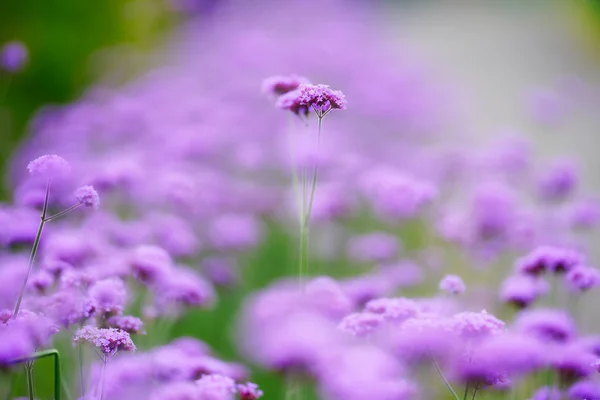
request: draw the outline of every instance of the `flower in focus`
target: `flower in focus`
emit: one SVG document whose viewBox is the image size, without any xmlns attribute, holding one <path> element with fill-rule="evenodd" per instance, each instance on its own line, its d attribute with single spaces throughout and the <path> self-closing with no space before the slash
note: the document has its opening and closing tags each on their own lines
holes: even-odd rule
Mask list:
<svg viewBox="0 0 600 400">
<path fill-rule="evenodd" d="M 320 84 L 315 85 L 307 84 L 301 84 L 297 89 L 280 96 L 277 103 L 277 107 L 294 112 L 296 114 L 301 114 L 308 115 L 311 109 L 314 110 L 318 117 L 322 118 L 333 109 L 346 109 L 347 103 L 345 96 L 341 91 L 332 90 L 329 86 Z"/>
<path fill-rule="evenodd" d="M 110 328 L 104 329 L 87 325 L 75 332 L 73 340 L 74 343 L 87 342 L 101 351 L 105 356 L 111 356 L 120 351 L 135 351 L 136 347 L 130 337 L 129 333 L 126 332 L 119 329 Z"/>
</svg>

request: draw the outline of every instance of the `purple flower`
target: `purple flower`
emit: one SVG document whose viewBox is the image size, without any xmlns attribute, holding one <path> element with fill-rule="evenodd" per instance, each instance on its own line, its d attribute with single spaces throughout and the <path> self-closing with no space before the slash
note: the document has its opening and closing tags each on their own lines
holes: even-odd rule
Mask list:
<svg viewBox="0 0 600 400">
<path fill-rule="evenodd" d="M 329 277 L 324 276 L 315 278 L 308 283 L 305 288 L 306 301 L 310 306 L 326 315 L 336 319 L 348 314 L 352 309 L 352 303 L 343 291 L 338 282 Z"/>
<path fill-rule="evenodd" d="M 124 331 L 131 334 L 136 334 L 145 333 L 143 330 L 143 321 L 137 317 L 131 316 L 111 316 L 107 321 L 112 328 L 116 328 Z"/>
<path fill-rule="evenodd" d="M 540 246 L 525 256 L 518 259 L 515 266 L 516 271 L 526 274 L 533 275 L 538 275 L 545 272 L 556 273 L 562 273 L 567 272 L 577 265 L 582 263 L 585 260 L 581 254 L 573 250 L 559 247 L 545 246 Z"/>
<path fill-rule="evenodd" d="M 367 336 L 385 321 L 381 315 L 369 313 L 353 313 L 343 318 L 338 327 L 341 330 L 355 336 L 362 337 Z"/>
<path fill-rule="evenodd" d="M 78 289 L 63 289 L 44 299 L 43 305 L 46 313 L 58 323 L 66 327 L 78 324 L 82 324 L 94 315 L 95 311 L 95 306 L 93 301 L 83 295 Z"/>
<path fill-rule="evenodd" d="M 382 262 L 389 261 L 397 257 L 400 246 L 398 240 L 395 236 L 381 232 L 375 232 L 351 238 L 348 244 L 348 254 L 350 258 L 359 262 Z"/>
<path fill-rule="evenodd" d="M 90 207 L 96 209 L 98 208 L 100 203 L 99 196 L 95 189 L 91 186 L 83 186 L 75 190 L 74 194 L 76 198 L 79 203 L 86 207 Z"/>
<path fill-rule="evenodd" d="M 4 44 L 0 50 L 0 69 L 10 72 L 17 72 L 22 69 L 28 60 L 28 51 L 24 44 L 20 42 L 16 41 L 12 41 Z"/>
<path fill-rule="evenodd" d="M 407 319 L 417 316 L 421 311 L 421 307 L 415 300 L 404 298 L 380 298 L 368 302 L 365 307 L 365 311 L 379 315 L 385 320 L 399 323 Z"/>
<path fill-rule="evenodd" d="M 562 400 L 562 394 L 559 388 L 555 387 L 544 386 L 538 389 L 528 400 Z"/>
<path fill-rule="evenodd" d="M 180 268 L 172 270 L 167 276 L 157 283 L 157 304 L 161 310 L 167 311 L 168 307 L 180 305 L 195 307 L 204 307 L 209 306 L 214 302 L 215 298 L 214 288 L 205 280 L 194 271 L 189 269 Z"/>
<path fill-rule="evenodd" d="M 580 265 L 578 265 L 572 269 L 566 274 L 564 278 L 567 285 L 570 289 L 576 292 L 583 292 L 597 286 L 600 282 L 600 272 L 596 268 Z"/>
<path fill-rule="evenodd" d="M 451 320 L 450 324 L 453 331 L 462 337 L 471 339 L 484 337 L 498 334 L 504 331 L 505 327 L 505 323 L 484 310 L 480 312 L 462 312 L 454 315 Z"/>
<path fill-rule="evenodd" d="M 266 94 L 270 94 L 278 96 L 282 95 L 297 89 L 301 84 L 310 84 L 309 79 L 296 75 L 291 75 L 289 76 L 275 76 L 268 78 L 263 81 L 262 88 L 262 92 Z"/>
<path fill-rule="evenodd" d="M 346 108 L 347 104 L 344 94 L 340 91 L 332 90 L 329 86 L 320 84 L 315 85 L 307 84 L 302 84 L 295 90 L 287 93 L 279 98 L 277 106 L 283 109 L 289 110 L 297 114 L 302 113 L 307 114 L 312 108 L 316 113 L 321 118 L 333 109 L 338 109 L 342 110 Z"/>
<path fill-rule="evenodd" d="M 576 169 L 572 162 L 566 161 L 560 161 L 553 165 L 550 169 L 540 180 L 540 195 L 545 199 L 555 201 L 564 199 L 573 193 L 578 183 L 578 174 Z"/>
<path fill-rule="evenodd" d="M 572 228 L 579 229 L 590 229 L 596 227 L 600 219 L 600 204 L 594 200 L 581 200 L 568 205 L 565 211 L 567 222 Z"/>
<path fill-rule="evenodd" d="M 456 275 L 447 275 L 439 282 L 439 290 L 445 292 L 449 294 L 461 294 L 465 292 L 466 288 L 463 279 Z"/>
<path fill-rule="evenodd" d="M 516 274 L 508 277 L 502 284 L 500 290 L 500 297 L 503 302 L 512 304 L 518 308 L 526 308 L 538 298 L 549 292 L 549 286 L 547 282 L 541 278 L 530 275 L 524 275 Z"/>
<path fill-rule="evenodd" d="M 597 382 L 587 381 L 581 381 L 572 385 L 569 389 L 567 393 L 569 400 L 593 400 L 600 399 L 600 386 Z"/>
<path fill-rule="evenodd" d="M 41 177 L 45 179 L 61 178 L 69 174 L 71 170 L 69 164 L 61 157 L 57 155 L 43 155 L 30 162 L 27 167 L 30 174 L 32 175 Z"/>
<path fill-rule="evenodd" d="M 241 400 L 255 400 L 260 398 L 263 396 L 263 392 L 259 388 L 257 384 L 250 382 L 245 383 L 237 385 L 237 390 Z"/>
<path fill-rule="evenodd" d="M 237 392 L 235 382 L 233 379 L 219 374 L 212 374 L 208 375 L 205 375 L 196 382 L 198 393 L 197 400 L 233 400 L 234 396 Z"/>
<path fill-rule="evenodd" d="M 211 244 L 218 250 L 225 251 L 238 250 L 242 251 L 253 247 L 258 243 L 261 236 L 261 223 L 251 215 L 239 214 L 226 214 L 218 217 L 213 221 L 209 229 L 209 236 Z"/>
<path fill-rule="evenodd" d="M 149 245 L 142 245 L 135 248 L 135 249 L 129 261 L 135 277 L 141 281 L 148 284 L 153 284 L 161 280 L 173 267 L 173 262 L 169 254 L 161 247 Z"/>
<path fill-rule="evenodd" d="M 566 342 L 575 337 L 576 333 L 575 325 L 571 317 L 563 311 L 550 309 L 537 309 L 533 310 L 525 310 L 519 313 L 514 323 L 514 327 L 519 331 L 529 333 L 543 340 L 560 343 Z"/>
<path fill-rule="evenodd" d="M 575 342 L 568 344 L 559 343 L 547 350 L 548 365 L 555 370 L 559 377 L 560 381 L 566 384 L 575 382 L 575 381 L 588 376 L 595 370 L 594 363 L 598 358 L 580 345 L 580 343 Z"/>
<path fill-rule="evenodd" d="M 115 278 L 111 278 L 96 282 L 89 290 L 89 295 L 92 300 L 97 311 L 103 313 L 110 315 L 113 314 L 121 314 L 124 309 L 127 298 L 127 293 L 126 288 L 122 280 Z"/>
<path fill-rule="evenodd" d="M 120 351 L 135 351 L 136 348 L 130 337 L 129 333 L 121 330 L 112 328 L 104 329 L 94 327 L 88 325 L 78 330 L 75 334 L 73 340 L 74 343 L 87 342 L 97 348 L 106 356 L 111 356 Z"/>
</svg>

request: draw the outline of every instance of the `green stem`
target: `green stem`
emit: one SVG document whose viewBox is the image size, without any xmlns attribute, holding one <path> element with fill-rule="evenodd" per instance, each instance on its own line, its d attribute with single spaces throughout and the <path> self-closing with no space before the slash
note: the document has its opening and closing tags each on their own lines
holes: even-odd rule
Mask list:
<svg viewBox="0 0 600 400">
<path fill-rule="evenodd" d="M 84 396 L 85 387 L 83 371 L 83 351 L 82 344 L 78 342 L 78 355 L 79 371 L 80 397 L 83 398 Z"/>
<path fill-rule="evenodd" d="M 35 360 L 47 357 L 54 357 L 54 400 L 61 400 L 61 379 L 60 360 L 60 356 L 58 350 L 54 349 L 50 349 L 34 353 L 32 356 L 19 359 L 14 361 L 15 364 L 35 361 Z"/>
<path fill-rule="evenodd" d="M 460 399 L 450 384 L 446 379 L 439 367 L 433 356 L 430 353 L 430 357 L 433 365 L 447 388 L 451 393 L 456 400 L 460 400 Z"/>
<path fill-rule="evenodd" d="M 29 277 L 31 273 L 37 251 L 46 219 L 51 181 L 49 180 L 46 186 L 43 208 L 40 218 L 40 223 L 32 248 L 29 259 L 28 268 L 27 273 L 22 285 L 13 313 L 12 318 L 16 318 L 18 314 Z"/>
<path fill-rule="evenodd" d="M 476 394 L 477 394 L 480 387 L 480 386 L 481 385 L 477 384 L 474 389 L 473 392 L 472 399 L 470 400 L 475 400 L 476 398 Z"/>
<path fill-rule="evenodd" d="M 44 222 L 48 222 L 55 219 L 60 217 L 82 206 L 82 203 L 78 203 L 58 213 L 53 215 L 46 218 Z"/>
<path fill-rule="evenodd" d="M 106 365 L 108 361 L 105 357 L 102 361 L 102 365 L 100 374 L 99 387 L 99 400 L 103 400 L 104 386 L 104 379 L 105 375 Z"/>
<path fill-rule="evenodd" d="M 318 177 L 318 159 L 317 159 L 314 167 L 311 186 L 311 190 L 309 199 L 308 208 L 306 215 L 307 224 L 309 223 L 316 189 Z M 318 117 L 318 127 L 317 148 L 317 152 L 316 156 L 318 157 L 320 142 L 322 126 L 322 117 Z"/>
<path fill-rule="evenodd" d="M 25 368 L 27 381 L 28 393 L 29 400 L 34 400 L 35 396 L 34 397 L 34 392 L 33 371 L 33 362 L 29 360 L 26 364 Z"/>
<path fill-rule="evenodd" d="M 464 393 L 463 396 L 463 400 L 467 400 L 469 391 L 469 383 L 467 380 L 467 384 L 466 382 Z"/>
</svg>

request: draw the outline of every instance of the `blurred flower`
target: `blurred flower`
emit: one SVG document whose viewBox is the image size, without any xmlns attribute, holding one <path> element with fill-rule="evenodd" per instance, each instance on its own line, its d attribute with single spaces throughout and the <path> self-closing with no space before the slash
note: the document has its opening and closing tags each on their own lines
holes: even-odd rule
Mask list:
<svg viewBox="0 0 600 400">
<path fill-rule="evenodd" d="M 24 44 L 20 42 L 16 41 L 12 41 L 4 44 L 0 49 L 0 68 L 12 73 L 17 72 L 24 67 L 28 60 L 28 51 Z"/>
<path fill-rule="evenodd" d="M 461 294 L 465 292 L 466 288 L 463 280 L 459 276 L 453 275 L 447 275 L 439 282 L 439 290 L 445 292 L 449 294 Z"/>
</svg>

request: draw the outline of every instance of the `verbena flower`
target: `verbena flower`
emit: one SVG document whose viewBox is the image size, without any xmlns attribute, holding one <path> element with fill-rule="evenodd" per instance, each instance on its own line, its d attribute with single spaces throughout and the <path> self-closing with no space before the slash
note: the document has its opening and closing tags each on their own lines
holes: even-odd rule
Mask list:
<svg viewBox="0 0 600 400">
<path fill-rule="evenodd" d="M 297 89 L 301 84 L 310 84 L 309 79 L 296 75 L 290 75 L 288 76 L 276 76 L 270 77 L 264 80 L 262 86 L 262 92 L 266 94 L 270 94 L 278 96 L 282 95 Z"/>
<path fill-rule="evenodd" d="M 526 274 L 533 275 L 538 275 L 545 272 L 554 273 L 562 273 L 567 272 L 584 261 L 584 257 L 579 253 L 573 250 L 561 247 L 547 246 L 539 246 L 525 256 L 518 259 L 515 266 L 516 271 Z"/>
<path fill-rule="evenodd" d="M 259 389 L 257 384 L 250 382 L 245 383 L 237 385 L 237 390 L 239 394 L 241 400 L 255 400 L 261 398 L 263 395 L 263 391 Z"/>
<path fill-rule="evenodd" d="M 114 314 L 121 314 L 125 306 L 127 298 L 127 291 L 123 281 L 117 278 L 111 278 L 98 281 L 91 286 L 89 290 L 89 295 L 94 304 L 96 311 L 102 313 L 109 315 Z"/>
<path fill-rule="evenodd" d="M 70 173 L 71 169 L 68 163 L 61 157 L 57 155 L 43 155 L 30 162 L 27 168 L 31 175 L 38 176 L 46 179 L 59 178 L 66 176 Z"/>
<path fill-rule="evenodd" d="M 573 268 L 566 274 L 564 278 L 568 287 L 572 290 L 578 292 L 583 292 L 593 288 L 600 284 L 600 272 L 596 268 L 580 265 Z"/>
<path fill-rule="evenodd" d="M 556 342 L 560 343 L 567 342 L 574 338 L 576 333 L 575 325 L 571 317 L 563 311 L 551 309 L 535 309 L 533 310 L 525 310 L 519 313 L 514 323 L 515 328 L 520 331 L 529 333 L 549 342 Z"/>
<path fill-rule="evenodd" d="M 457 294 L 461 294 L 465 292 L 466 288 L 463 279 L 456 275 L 447 275 L 439 282 L 439 290 L 447 293 L 456 295 Z"/>
<path fill-rule="evenodd" d="M 99 196 L 95 189 L 91 186 L 83 186 L 75 190 L 74 194 L 78 202 L 84 206 L 96 209 L 99 207 L 100 201 Z"/>
<path fill-rule="evenodd" d="M 209 400 L 233 400 L 234 396 L 237 392 L 235 382 L 233 379 L 222 375 L 215 374 L 205 375 L 195 382 L 198 390 L 198 399 Z"/>
<path fill-rule="evenodd" d="M 12 41 L 4 44 L 0 49 L 0 69 L 10 72 L 17 72 L 24 67 L 28 60 L 28 51 L 24 44 L 18 41 Z"/>
<path fill-rule="evenodd" d="M 110 328 L 106 329 L 98 328 L 88 325 L 76 331 L 73 340 L 74 343 L 87 342 L 98 349 L 102 353 L 107 356 L 111 356 L 120 351 L 135 351 L 136 347 L 130 337 L 129 333 L 126 332 L 119 329 Z"/>
<path fill-rule="evenodd" d="M 143 321 L 137 317 L 131 316 L 117 316 L 119 315 L 110 317 L 107 321 L 112 328 L 116 328 L 124 331 L 131 334 L 136 334 L 145 333 L 143 329 Z"/>
<path fill-rule="evenodd" d="M 306 84 L 300 84 L 298 88 L 279 97 L 277 105 L 280 108 L 291 111 L 299 115 L 301 114 L 308 115 L 311 110 L 314 110 L 320 118 L 333 109 L 337 109 L 344 110 L 347 106 L 347 102 L 344 94 L 340 91 L 332 90 L 329 86 L 320 84 L 316 85 Z"/>
<path fill-rule="evenodd" d="M 543 278 L 530 275 L 516 274 L 508 277 L 502 284 L 500 290 L 500 299 L 504 302 L 509 303 L 519 308 L 525 308 L 532 304 L 538 298 L 548 293 L 549 289 L 549 285 Z"/>
</svg>

